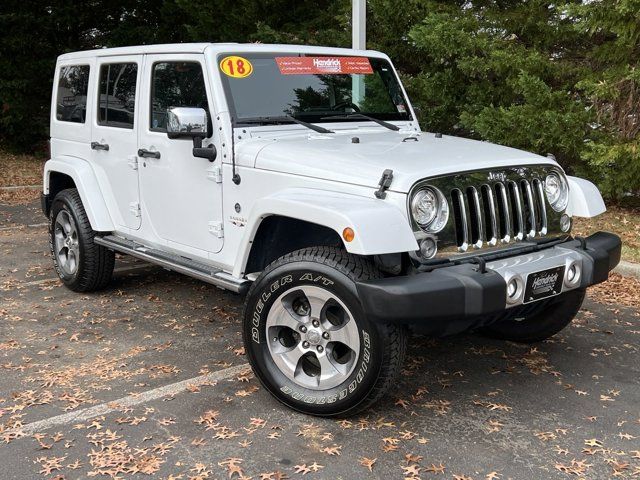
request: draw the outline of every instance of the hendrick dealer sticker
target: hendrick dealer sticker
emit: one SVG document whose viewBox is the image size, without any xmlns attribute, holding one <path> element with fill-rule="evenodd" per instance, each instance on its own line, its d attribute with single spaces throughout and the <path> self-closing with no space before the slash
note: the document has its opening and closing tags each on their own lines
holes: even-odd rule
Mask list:
<svg viewBox="0 0 640 480">
<path fill-rule="evenodd" d="M 275 59 L 281 74 L 286 75 L 327 74 L 372 74 L 373 70 L 368 58 L 364 57 L 276 57 Z"/>
<path fill-rule="evenodd" d="M 556 295 L 561 293 L 565 267 L 563 266 L 529 274 L 526 285 L 524 303 L 530 302 Z"/>
</svg>

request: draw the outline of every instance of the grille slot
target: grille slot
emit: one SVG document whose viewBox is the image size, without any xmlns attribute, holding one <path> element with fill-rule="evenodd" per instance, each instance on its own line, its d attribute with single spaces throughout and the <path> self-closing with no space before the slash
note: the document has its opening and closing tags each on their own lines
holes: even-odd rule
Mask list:
<svg viewBox="0 0 640 480">
<path fill-rule="evenodd" d="M 545 199 L 542 183 L 539 179 L 535 178 L 533 181 L 534 188 L 536 196 L 536 204 L 538 208 L 539 216 L 539 222 L 538 233 L 542 236 L 546 235 L 548 230 L 548 222 L 546 210 Z"/>
<path fill-rule="evenodd" d="M 464 195 L 462 193 L 459 189 L 454 189 L 451 194 L 455 225 L 456 236 L 457 244 L 460 250 L 464 251 L 468 248 L 469 242 L 469 230 L 467 212 Z"/>
<path fill-rule="evenodd" d="M 482 185 L 481 189 L 481 195 L 484 208 L 484 214 L 487 225 L 485 239 L 490 246 L 497 245 L 497 240 L 499 236 L 497 210 L 497 203 L 493 191 L 489 185 Z"/>
<path fill-rule="evenodd" d="M 528 180 L 522 180 L 520 183 L 521 190 L 523 194 L 524 220 L 526 231 L 526 238 L 530 239 L 535 237 L 538 228 L 536 208 L 534 200 L 533 191 Z"/>
<path fill-rule="evenodd" d="M 476 248 L 481 248 L 484 240 L 484 234 L 482 212 L 482 207 L 477 189 L 474 187 L 467 187 L 467 199 L 469 207 L 469 217 L 471 240 L 472 245 Z"/>
<path fill-rule="evenodd" d="M 465 252 L 470 248 L 479 249 L 486 245 L 493 246 L 499 243 L 503 244 L 547 235 L 548 220 L 542 183 L 538 178 L 529 179 L 507 180 L 451 189 L 452 208 L 457 247 L 460 252 Z"/>
</svg>

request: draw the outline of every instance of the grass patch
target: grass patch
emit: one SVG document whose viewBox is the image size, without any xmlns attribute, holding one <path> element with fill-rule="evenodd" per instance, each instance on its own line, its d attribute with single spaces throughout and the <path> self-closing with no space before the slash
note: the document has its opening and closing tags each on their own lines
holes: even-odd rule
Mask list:
<svg viewBox="0 0 640 480">
<path fill-rule="evenodd" d="M 44 163 L 47 159 L 43 157 L 22 154 L 16 155 L 0 149 L 0 187 L 11 186 L 42 185 L 42 175 Z"/>
<path fill-rule="evenodd" d="M 622 251 L 622 258 L 628 261 L 640 263 L 640 207 L 634 206 L 611 206 L 605 213 L 593 218 L 581 218 L 575 217 L 572 233 L 575 235 L 587 236 L 598 231 L 608 231 L 619 235 L 622 239 L 623 244 Z"/>
</svg>

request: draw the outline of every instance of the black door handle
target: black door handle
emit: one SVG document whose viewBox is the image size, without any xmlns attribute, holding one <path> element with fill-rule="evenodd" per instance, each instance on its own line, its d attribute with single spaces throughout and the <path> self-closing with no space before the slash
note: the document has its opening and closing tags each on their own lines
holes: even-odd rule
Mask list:
<svg viewBox="0 0 640 480">
<path fill-rule="evenodd" d="M 96 150 L 101 150 L 108 151 L 109 149 L 109 145 L 107 144 L 102 144 L 98 142 L 91 142 L 91 149 Z"/>
<path fill-rule="evenodd" d="M 138 155 L 139 157 L 160 159 L 162 157 L 161 156 L 160 152 L 147 150 L 145 149 L 139 149 L 138 151 Z"/>
</svg>

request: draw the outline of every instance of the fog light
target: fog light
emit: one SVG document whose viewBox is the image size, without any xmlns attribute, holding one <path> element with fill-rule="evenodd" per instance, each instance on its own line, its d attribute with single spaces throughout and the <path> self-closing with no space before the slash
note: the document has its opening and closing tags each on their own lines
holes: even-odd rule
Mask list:
<svg viewBox="0 0 640 480">
<path fill-rule="evenodd" d="M 571 226 L 571 216 L 570 218 L 568 214 L 563 214 L 560 219 L 560 225 L 561 229 L 563 232 L 567 232 L 570 230 Z"/>
<path fill-rule="evenodd" d="M 581 270 L 579 263 L 573 263 L 568 266 L 565 277 L 565 284 L 570 287 L 574 287 L 578 284 L 580 280 Z"/>
<path fill-rule="evenodd" d="M 573 282 L 577 273 L 575 264 L 574 266 L 573 264 L 569 269 L 568 273 L 567 274 L 567 278 L 569 282 Z"/>
<path fill-rule="evenodd" d="M 422 258 L 427 259 L 431 259 L 436 255 L 437 251 L 437 244 L 435 239 L 431 237 L 427 237 L 422 240 L 420 244 L 420 254 Z"/>
<path fill-rule="evenodd" d="M 522 293 L 523 288 L 522 287 L 522 282 L 520 278 L 515 276 L 507 281 L 507 291 L 506 289 L 507 297 L 506 299 L 508 304 L 514 304 L 518 303 Z"/>
</svg>

